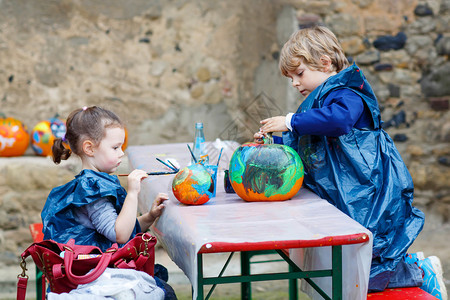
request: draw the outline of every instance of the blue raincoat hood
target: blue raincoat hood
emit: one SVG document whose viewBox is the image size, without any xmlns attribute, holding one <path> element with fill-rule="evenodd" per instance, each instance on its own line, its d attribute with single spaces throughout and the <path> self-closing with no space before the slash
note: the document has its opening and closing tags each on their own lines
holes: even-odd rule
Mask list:
<svg viewBox="0 0 450 300">
<path fill-rule="evenodd" d="M 85 169 L 75 176 L 75 179 L 62 186 L 55 188 L 51 191 L 41 214 L 43 223 L 44 239 L 50 239 L 62 243 L 66 243 L 71 238 L 75 239 L 76 244 L 97 246 L 104 251 L 110 247 L 113 243 L 94 229 L 87 228 L 79 223 L 73 212 L 74 208 L 83 206 L 91 203 L 101 198 L 107 197 L 114 200 L 113 203 L 118 214 L 123 205 L 126 195 L 126 191 L 121 185 L 117 177 L 109 174 Z M 136 234 L 141 231 L 139 224 L 136 219 L 136 224 L 132 237 Z"/>
<path fill-rule="evenodd" d="M 412 206 L 413 196 L 413 181 L 391 138 L 381 127 L 380 111 L 373 91 L 362 72 L 355 64 L 331 77 L 311 93 L 300 106 L 297 112 L 304 112 L 312 108 L 321 108 L 327 95 L 333 90 L 350 89 L 360 96 L 371 113 L 373 123 L 371 128 L 353 129 L 347 134 L 337 137 L 315 136 L 308 135 L 299 136 L 290 131 L 283 134 L 283 142 L 297 150 L 304 163 L 305 171 L 304 184 L 309 188 L 371 231 L 374 238 L 373 255 L 370 279 L 380 276 L 389 278 L 392 271 L 423 228 L 425 214 Z"/>
</svg>

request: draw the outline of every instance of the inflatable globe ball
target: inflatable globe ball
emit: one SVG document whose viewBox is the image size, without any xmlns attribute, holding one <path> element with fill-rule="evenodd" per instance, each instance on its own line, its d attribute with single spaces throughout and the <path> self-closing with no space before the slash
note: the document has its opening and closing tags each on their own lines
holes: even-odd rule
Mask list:
<svg viewBox="0 0 450 300">
<path fill-rule="evenodd" d="M 264 144 L 248 143 L 242 145 L 234 152 L 230 161 L 229 170 L 229 176 L 233 189 L 240 197 L 246 201 L 280 201 L 290 199 L 298 192 L 301 187 L 303 182 L 304 170 L 303 165 L 299 156 L 292 148 L 284 145 L 274 144 Z"/>
<path fill-rule="evenodd" d="M 28 147 L 30 138 L 28 131 L 25 125 L 20 121 L 14 118 L 9 117 L 7 118 L 0 117 L 0 156 L 5 157 L 22 156 L 25 152 Z"/>
<path fill-rule="evenodd" d="M 65 122 L 60 119 L 55 117 L 48 120 L 42 121 L 37 124 L 33 129 L 31 135 L 31 142 L 32 148 L 36 155 L 45 156 L 49 156 L 53 154 L 51 148 L 55 139 L 57 138 L 61 138 L 65 135 L 66 131 L 66 127 Z"/>
<path fill-rule="evenodd" d="M 194 164 L 181 169 L 175 176 L 172 183 L 172 190 L 175 196 L 181 203 L 189 205 L 200 205 L 206 203 L 209 199 L 213 197 L 214 186 L 214 182 L 208 171 L 200 164 Z"/>
</svg>

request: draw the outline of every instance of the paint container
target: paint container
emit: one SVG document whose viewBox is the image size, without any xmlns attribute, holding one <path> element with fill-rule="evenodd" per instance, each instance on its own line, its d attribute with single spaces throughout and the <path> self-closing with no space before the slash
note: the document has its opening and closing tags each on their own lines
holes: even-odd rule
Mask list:
<svg viewBox="0 0 450 300">
<path fill-rule="evenodd" d="M 213 180 L 214 184 L 214 189 L 212 198 L 213 197 L 217 196 L 216 195 L 217 182 L 217 178 L 218 166 L 216 165 L 205 164 L 202 166 L 204 166 L 211 176 Z"/>
<path fill-rule="evenodd" d="M 235 193 L 235 192 L 231 184 L 229 177 L 229 170 L 225 170 L 224 179 L 224 188 L 226 193 Z"/>
</svg>

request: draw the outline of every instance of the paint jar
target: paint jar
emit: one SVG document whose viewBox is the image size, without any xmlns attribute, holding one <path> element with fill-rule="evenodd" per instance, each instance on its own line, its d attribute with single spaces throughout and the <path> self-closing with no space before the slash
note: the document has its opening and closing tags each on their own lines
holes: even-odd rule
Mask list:
<svg viewBox="0 0 450 300">
<path fill-rule="evenodd" d="M 226 193 L 235 193 L 235 192 L 231 184 L 231 182 L 229 176 L 229 170 L 225 170 L 224 179 L 224 188 Z"/>
<path fill-rule="evenodd" d="M 216 165 L 205 164 L 204 166 L 211 176 L 214 183 L 213 197 L 217 196 L 216 195 L 217 180 L 217 176 L 218 166 Z"/>
</svg>

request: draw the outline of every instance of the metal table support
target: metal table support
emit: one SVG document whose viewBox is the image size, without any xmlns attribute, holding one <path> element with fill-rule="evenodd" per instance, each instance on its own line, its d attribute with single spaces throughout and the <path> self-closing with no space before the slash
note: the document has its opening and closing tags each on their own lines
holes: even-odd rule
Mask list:
<svg viewBox="0 0 450 300">
<path fill-rule="evenodd" d="M 298 298 L 298 289 L 297 279 L 304 279 L 325 299 L 342 299 L 342 245 L 332 246 L 332 269 L 309 271 L 302 271 L 289 257 L 283 250 L 265 251 L 244 251 L 240 252 L 241 276 L 222 276 L 228 265 L 234 252 L 231 253 L 220 273 L 217 277 L 204 277 L 203 270 L 203 253 L 197 253 L 198 271 L 198 294 L 197 299 L 209 299 L 217 284 L 236 283 L 241 283 L 241 299 L 251 299 L 251 281 L 289 280 L 289 299 L 293 300 Z M 251 274 L 250 265 L 251 263 L 250 258 L 255 255 L 267 254 L 268 253 L 278 253 L 283 260 L 289 264 L 289 271 L 277 273 Z M 332 293 L 331 297 L 324 292 L 311 278 L 323 277 L 332 276 Z M 204 286 L 213 285 L 205 298 L 204 296 Z"/>
</svg>

